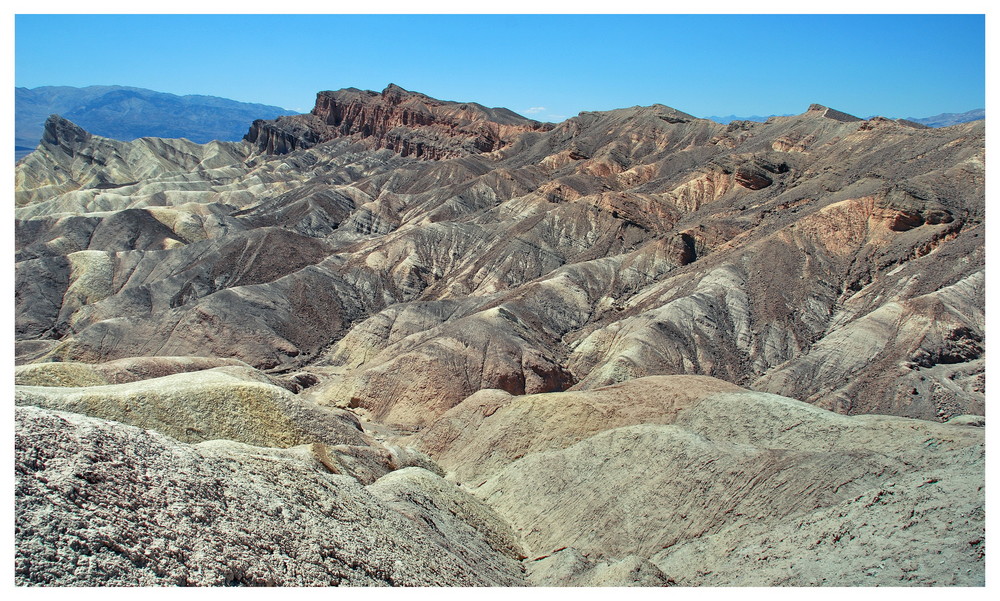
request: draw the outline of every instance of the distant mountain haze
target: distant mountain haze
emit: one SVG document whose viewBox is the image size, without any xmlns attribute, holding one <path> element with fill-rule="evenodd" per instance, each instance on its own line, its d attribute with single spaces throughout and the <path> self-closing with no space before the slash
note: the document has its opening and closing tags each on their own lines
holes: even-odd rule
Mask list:
<svg viewBox="0 0 1000 601">
<path fill-rule="evenodd" d="M 944 127 L 978 120 L 985 119 L 985 109 L 980 108 L 962 113 L 946 113 L 924 118 L 907 117 L 908 120 L 923 124 L 932 127 Z"/>
<path fill-rule="evenodd" d="M 960 113 L 944 113 L 929 117 L 905 117 L 906 120 L 932 127 L 944 127 L 978 120 L 985 119 L 985 109 L 976 109 Z M 782 116 L 790 116 L 789 114 L 777 115 L 773 114 L 766 116 L 755 115 L 747 116 L 730 115 L 726 116 L 709 116 L 704 118 L 723 124 L 728 124 L 734 121 L 742 121 L 765 122 L 771 117 Z"/>
<path fill-rule="evenodd" d="M 48 86 L 33 88 L 15 87 L 15 159 L 19 160 L 35 149 L 41 138 L 45 121 L 52 114 L 57 114 L 79 125 L 92 134 L 129 142 L 140 137 L 185 138 L 197 143 L 205 143 L 213 140 L 236 141 L 243 139 L 254 121 L 298 113 L 280 107 L 242 102 L 214 96 L 194 95 L 183 96 L 136 87 L 112 85 L 79 87 L 63 86 Z M 907 120 L 933 127 L 942 127 L 985 118 L 985 109 L 977 109 L 961 113 L 947 113 L 925 118 L 908 117 Z M 705 118 L 723 124 L 739 121 L 765 122 L 772 117 L 789 115 L 733 116 L 710 116 Z"/>
<path fill-rule="evenodd" d="M 774 115 L 762 116 L 758 115 L 744 116 L 738 116 L 733 114 L 726 116 L 707 116 L 706 119 L 722 124 L 728 124 L 734 121 L 743 121 L 766 122 L 768 118 L 779 115 Z M 784 117 L 789 115 L 780 115 Z"/>
<path fill-rule="evenodd" d="M 177 95 L 140 88 L 121 86 L 90 86 L 81 88 L 65 86 L 47 86 L 30 89 L 15 88 L 15 150 L 18 159 L 35 149 L 41 137 L 45 120 L 52 114 L 58 114 L 80 125 L 93 134 L 125 141 L 143 137 L 186 138 L 199 144 L 213 140 L 236 141 L 243 137 L 253 120 L 295 114 L 295 112 L 279 107 L 200 95 Z"/>
</svg>

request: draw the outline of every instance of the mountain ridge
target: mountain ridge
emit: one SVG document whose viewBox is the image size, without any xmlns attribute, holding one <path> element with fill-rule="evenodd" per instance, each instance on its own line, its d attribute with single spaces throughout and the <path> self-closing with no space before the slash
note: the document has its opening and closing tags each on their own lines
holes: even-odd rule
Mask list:
<svg viewBox="0 0 1000 601">
<path fill-rule="evenodd" d="M 178 95 L 130 86 L 90 86 L 82 88 L 67 86 L 43 86 L 35 88 L 15 87 L 15 146 L 21 149 L 16 158 L 21 158 L 36 147 L 41 136 L 44 121 L 51 114 L 59 114 L 102 136 L 126 141 L 142 137 L 186 138 L 198 143 L 206 143 L 213 140 L 239 140 L 253 119 L 266 115 L 295 114 L 287 109 L 256 103 L 248 103 L 207 95 Z"/>
<path fill-rule="evenodd" d="M 508 109 L 491 109 L 478 104 L 436 100 L 423 94 L 408 91 L 390 83 L 381 93 L 367 92 L 353 88 L 318 93 L 315 106 L 309 114 L 283 117 L 272 121 L 255 120 L 244 139 L 267 153 L 278 154 L 306 148 L 341 137 L 354 137 L 375 148 L 387 148 L 405 157 L 411 154 L 419 158 L 450 158 L 471 152 L 492 152 L 509 143 L 513 136 L 523 131 L 544 131 L 552 126 L 519 115 Z"/>
<path fill-rule="evenodd" d="M 542 124 L 470 103 L 452 103 L 391 87 L 319 93 L 311 114 L 254 123 L 244 141 L 199 143 L 175 139 L 112 140 L 53 115 L 38 148 L 15 167 L 16 581 L 25 584 L 360 584 L 657 586 L 982 585 L 985 581 L 985 122 L 932 128 L 901 119 L 862 119 L 817 103 L 798 115 L 720 124 L 661 105 L 582 113 L 558 124 Z M 329 537 L 300 536 L 302 524 Z"/>
<path fill-rule="evenodd" d="M 909 117 L 906 119 L 933 127 L 944 127 L 967 122 L 985 119 L 985 109 L 975 109 L 961 113 L 943 113 L 929 117 L 919 118 Z"/>
<path fill-rule="evenodd" d="M 929 117 L 906 117 L 901 119 L 933 127 L 943 127 L 977 120 L 985 119 L 985 109 L 976 109 L 960 113 L 944 113 Z M 740 116 L 732 114 L 727 116 L 708 116 L 704 118 L 723 124 L 727 124 L 736 121 L 766 122 L 770 117 L 791 116 L 790 114 L 759 116 L 761 115 Z M 873 115 L 870 119 L 878 115 Z"/>
<path fill-rule="evenodd" d="M 370 318 L 388 304 L 415 300 L 442 301 L 457 295 L 469 311 L 483 297 L 528 284 L 536 278 L 550 278 L 561 270 L 573 270 L 570 265 L 642 257 L 650 251 L 660 265 L 656 269 L 682 277 L 704 277 L 703 266 L 713 263 L 717 251 L 755 256 L 765 248 L 763 239 L 777 236 L 795 257 L 795 244 L 814 244 L 791 229 L 801 215 L 810 217 L 809 231 L 825 221 L 847 218 L 856 210 L 873 222 L 870 231 L 857 230 L 858 242 L 847 239 L 822 243 L 831 265 L 840 263 L 839 254 L 863 252 L 869 238 L 874 249 L 906 231 L 912 239 L 897 250 L 885 246 L 887 265 L 901 264 L 941 245 L 965 229 L 981 222 L 981 210 L 963 205 L 950 193 L 933 191 L 954 177 L 939 169 L 937 179 L 900 184 L 919 173 L 930 158 L 921 159 L 911 167 L 883 162 L 898 147 L 911 143 L 928 144 L 928 156 L 945 157 L 949 151 L 937 145 L 936 136 L 944 135 L 951 139 L 982 135 L 969 124 L 950 130 L 922 130 L 915 124 L 879 118 L 863 120 L 821 105 L 812 105 L 801 115 L 773 118 L 765 123 L 738 122 L 723 126 L 661 105 L 585 113 L 557 125 L 540 127 L 534 121 L 524 121 L 528 129 L 517 133 L 506 146 L 487 152 L 473 142 L 490 116 L 478 111 L 480 122 L 462 117 L 456 123 L 453 111 L 467 111 L 470 104 L 433 102 L 429 108 L 427 97 L 389 88 L 380 93 L 354 90 L 319 94 L 314 114 L 277 120 L 307 123 L 305 131 L 322 132 L 330 138 L 322 142 L 318 133 L 313 147 L 292 149 L 269 148 L 258 143 L 220 143 L 196 152 L 193 146 L 184 151 L 185 163 L 173 164 L 157 159 L 155 167 L 142 158 L 166 149 L 147 140 L 140 155 L 139 146 L 109 141 L 101 142 L 119 166 L 108 171 L 98 153 L 87 151 L 86 155 L 97 160 L 89 168 L 73 158 L 74 169 L 59 171 L 71 176 L 60 181 L 30 181 L 31 173 L 54 173 L 44 162 L 64 163 L 67 150 L 58 144 L 48 146 L 53 152 L 41 154 L 19 170 L 18 210 L 28 219 L 24 225 L 47 223 L 40 200 L 58 190 L 91 189 L 100 197 L 102 187 L 116 186 L 116 193 L 128 198 L 143 173 L 168 175 L 175 170 L 202 169 L 224 169 L 232 185 L 250 175 L 284 182 L 276 191 L 292 185 L 296 208 L 284 207 L 279 222 L 272 208 L 281 196 L 212 216 L 212 227 L 225 227 L 227 231 L 242 231 L 277 241 L 276 235 L 260 227 L 279 225 L 313 241 L 301 248 L 310 258 L 304 264 L 293 261 L 289 266 L 313 264 L 337 282 L 346 275 L 351 286 L 358 286 L 358 277 L 392 281 L 392 285 L 377 284 L 372 296 L 361 302 L 328 299 L 349 313 Z M 502 370 L 490 378 L 491 387 L 511 376 L 506 385 L 521 393 L 578 386 L 607 385 L 631 373 L 649 375 L 686 369 L 682 366 L 704 364 L 694 372 L 724 376 L 744 385 L 765 376 L 760 385 L 776 393 L 797 381 L 769 373 L 817 344 L 816 337 L 824 337 L 823 328 L 794 318 L 781 318 L 782 328 L 793 327 L 783 336 L 791 336 L 773 358 L 766 359 L 753 349 L 764 341 L 759 340 L 748 347 L 730 342 L 717 348 L 726 348 L 726 357 L 735 358 L 749 353 L 751 358 L 734 362 L 722 356 L 712 358 L 701 356 L 704 351 L 688 342 L 670 352 L 680 353 L 672 359 L 655 356 L 634 357 L 627 353 L 599 351 L 604 334 L 598 330 L 623 317 L 639 318 L 639 307 L 656 308 L 636 297 L 636 308 L 614 317 L 596 297 L 587 302 L 592 307 L 577 318 L 584 321 L 567 332 L 565 324 L 543 326 L 540 330 L 524 317 L 517 320 L 522 325 L 503 334 L 511 348 L 538 346 L 540 354 L 522 358 L 521 364 L 498 366 Z M 496 211 L 513 200 L 520 208 L 508 217 L 512 239 L 485 237 L 487 245 L 494 245 L 501 262 L 488 269 L 500 269 L 501 281 L 482 280 L 474 274 L 485 267 L 479 262 L 464 263 L 450 258 L 447 265 L 438 265 L 440 251 L 431 251 L 415 264 L 401 250 L 443 236 L 459 246 L 452 252 L 467 253 L 501 214 Z M 353 339 L 319 329 L 310 334 L 287 332 L 282 317 L 266 337 L 278 335 L 272 350 L 258 356 L 249 347 L 239 350 L 237 357 L 259 366 L 302 365 L 300 356 L 317 362 L 320 348 L 329 346 L 334 357 L 352 353 L 344 345 Z M 107 336 L 106 328 L 134 327 L 107 320 L 109 310 L 128 296 L 82 308 L 89 317 L 72 328 L 76 333 L 60 344 L 60 356 L 87 359 L 94 353 L 106 359 L 119 358 L 126 347 L 107 357 L 98 340 Z M 887 271 L 887 267 L 871 264 L 875 257 L 858 256 L 853 267 L 838 267 L 836 287 L 837 293 L 813 291 L 825 311 L 835 311 L 846 298 L 873 282 L 869 270 Z M 397 358 L 380 367 L 359 368 L 334 378 L 337 387 L 346 386 L 359 404 L 382 410 L 382 393 L 371 396 L 376 388 L 387 386 L 385 380 Z M 160 218 L 143 216 L 151 210 L 134 208 L 128 212 L 129 220 L 139 219 L 151 228 L 137 239 L 149 240 L 149 251 L 161 244 L 181 249 L 194 240 L 216 237 L 208 231 L 185 233 L 163 226 Z M 381 268 L 369 262 L 359 264 L 348 254 L 337 254 L 337 248 L 371 251 L 393 240 L 404 246 L 390 252 L 398 266 L 381 276 Z M 62 227 L 52 225 L 23 240 L 20 257 L 41 259 L 62 252 L 50 247 L 46 239 L 57 240 Z M 171 314 L 155 312 L 148 318 L 169 320 L 161 326 L 148 322 L 146 327 L 166 327 L 187 304 L 207 293 L 206 302 L 226 289 L 215 284 L 203 289 L 201 285 L 172 292 L 184 299 Z M 512 273 L 514 246 L 521 235 L 520 221 L 539 224 L 529 236 L 543 236 L 530 244 L 541 246 L 529 253 L 525 266 Z M 927 391 L 928 395 L 945 394 L 937 403 L 951 404 L 957 398 L 965 399 L 956 408 L 942 410 L 949 415 L 969 402 L 978 407 L 978 394 L 954 390 L 943 383 L 941 392 Z M 425 154 L 404 156 L 399 140 L 415 140 L 397 133 L 408 128 L 433 144 Z M 389 153 L 364 167 L 372 174 L 365 176 L 333 165 L 365 156 L 371 151 Z M 444 395 L 454 402 L 474 391 L 474 381 L 449 377 L 438 380 L 458 386 Z M 310 182 L 297 182 L 292 172 L 269 171 L 280 165 L 302 164 L 315 174 Z M 982 351 L 977 325 L 965 334 L 956 334 L 970 346 L 970 359 Z M 573 227 L 589 234 L 580 242 L 564 231 L 547 231 L 562 219 L 567 220 L 557 228 Z M 340 324 L 337 328 L 367 327 L 363 322 L 345 321 L 335 313 L 329 325 Z M 790 299 L 767 291 L 768 302 L 777 302 L 794 314 Z M 814 203 L 815 194 L 825 195 L 831 208 L 819 212 L 820 205 L 799 213 Z M 848 144 L 872 146 L 866 155 L 840 149 Z M 417 401 L 413 392 L 398 390 L 398 400 L 404 404 Z M 533 300 L 513 314 L 544 310 Z M 360 119 L 338 117 L 343 107 L 350 107 Z M 893 411 L 907 411 L 921 396 L 917 395 Z M 401 109 L 416 105 L 421 112 L 419 119 Z M 810 398 L 818 391 L 796 389 L 796 396 Z M 452 113 L 439 122 L 430 109 Z M 639 279 L 635 285 L 656 286 L 656 279 Z M 207 199 L 219 196 L 209 187 L 199 194 Z M 429 230 L 412 229 L 420 222 L 435 225 Z M 477 325 L 490 332 L 498 325 L 484 322 Z M 279 266 L 270 262 L 267 270 L 283 275 Z M 870 402 L 883 403 L 873 387 Z M 342 192 L 331 193 L 330 176 Z M 99 250 L 92 237 L 84 248 Z M 643 328 L 643 337 L 663 335 Z M 120 227 L 136 227 L 139 222 L 123 221 Z M 212 157 L 198 158 L 198 153 L 211 149 Z M 715 314 L 712 319 L 732 320 L 736 317 Z M 927 350 L 932 357 L 953 351 Z M 751 193 L 764 196 L 758 201 L 743 197 Z M 342 259 L 321 259 L 329 251 Z M 334 336 L 329 345 L 318 342 L 325 336 Z M 743 274 L 741 287 L 747 286 L 749 274 Z M 977 164 L 971 156 L 968 168 L 975 169 Z M 597 213 L 580 212 L 589 205 Z M 230 161 L 248 161 L 240 168 Z M 763 202 L 767 209 L 749 209 Z M 622 139 L 638 140 L 632 144 L 621 144 Z M 114 311 L 125 311 L 131 300 Z M 92 312 L 103 303 L 109 309 Z M 831 318 L 817 315 L 820 324 Z M 741 241 L 761 239 L 756 245 Z M 563 333 L 553 337 L 551 327 Z M 486 128 L 490 136 L 500 130 Z M 924 135 L 923 143 L 911 137 Z M 855 385 L 866 381 L 862 378 L 855 378 Z M 71 144 L 90 144 L 85 139 Z M 79 233 L 64 239 L 79 239 Z M 862 309 L 859 318 L 872 309 Z M 975 237 L 962 239 L 974 244 Z M 453 182 L 438 188 L 441 181 Z M 738 328 L 725 336 L 737 335 Z M 256 158 L 245 154 L 249 148 Z M 700 308 L 714 314 L 716 309 Z M 382 257 L 390 246 L 377 254 Z M 745 229 L 743 237 L 734 234 Z M 67 331 L 61 325 L 54 331 Z M 343 280 L 335 289 L 348 284 Z M 474 319 L 481 322 L 485 314 Z"/>
<path fill-rule="evenodd" d="M 236 141 L 247 135 L 246 124 L 269 114 L 290 116 L 297 113 L 279 107 L 238 101 L 215 96 L 195 94 L 179 95 L 131 86 L 109 85 L 79 87 L 67 86 L 15 87 L 15 158 L 19 160 L 37 146 L 44 119 L 51 114 L 59 114 L 81 125 L 96 134 L 126 141 L 142 137 L 186 138 L 199 143 L 215 140 Z M 935 127 L 941 127 L 986 117 L 983 108 L 963 113 L 949 113 L 923 118 L 908 117 L 907 120 Z M 744 117 L 730 115 L 726 117 L 711 116 L 705 118 L 724 124 L 734 121 L 763 122 L 778 115 Z M 204 120 L 210 116 L 205 110 L 215 111 L 210 118 L 225 121 L 225 125 L 211 124 Z M 136 122 L 129 121 L 136 108 L 143 114 Z M 386 89 L 395 88 L 409 94 L 414 94 L 390 83 Z M 464 103 L 486 109 L 475 103 Z"/>
</svg>

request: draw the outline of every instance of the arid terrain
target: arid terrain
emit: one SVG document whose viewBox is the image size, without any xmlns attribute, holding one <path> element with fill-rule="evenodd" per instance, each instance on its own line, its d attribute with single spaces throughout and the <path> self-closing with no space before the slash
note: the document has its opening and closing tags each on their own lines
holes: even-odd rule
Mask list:
<svg viewBox="0 0 1000 601">
<path fill-rule="evenodd" d="M 837 586 L 984 585 L 984 445 L 985 403 L 985 128 L 983 120 L 933 129 L 910 121 L 855 117 L 818 104 L 794 116 L 719 124 L 660 105 L 584 113 L 557 124 L 535 122 L 506 109 L 435 99 L 391 85 L 382 91 L 320 91 L 312 113 L 255 121 L 241 143 L 149 138 L 126 142 L 95 136 L 58 115 L 48 119 L 40 146 L 15 166 L 16 582 L 25 585 Z"/>
</svg>

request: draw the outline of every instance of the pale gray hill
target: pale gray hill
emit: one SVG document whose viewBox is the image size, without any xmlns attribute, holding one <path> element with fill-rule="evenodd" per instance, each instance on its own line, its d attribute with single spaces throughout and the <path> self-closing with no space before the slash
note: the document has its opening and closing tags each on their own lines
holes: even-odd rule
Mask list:
<svg viewBox="0 0 1000 601">
<path fill-rule="evenodd" d="M 722 124 L 728 124 L 734 121 L 743 121 L 764 122 L 771 117 L 777 116 L 779 115 L 772 115 L 762 116 L 758 115 L 742 116 L 738 116 L 734 114 L 731 114 L 727 116 L 708 116 L 703 118 Z M 786 114 L 780 116 L 790 116 Z"/>
<path fill-rule="evenodd" d="M 906 117 L 905 120 L 930 127 L 944 127 L 978 120 L 985 119 L 985 109 L 977 109 L 959 113 L 943 113 L 928 117 Z M 739 116 L 733 114 L 726 116 L 709 116 L 704 118 L 723 124 L 728 124 L 735 121 L 741 121 L 764 122 L 773 117 L 780 116 L 790 116 L 790 114 L 761 116 L 757 115 L 745 116 Z"/>
</svg>

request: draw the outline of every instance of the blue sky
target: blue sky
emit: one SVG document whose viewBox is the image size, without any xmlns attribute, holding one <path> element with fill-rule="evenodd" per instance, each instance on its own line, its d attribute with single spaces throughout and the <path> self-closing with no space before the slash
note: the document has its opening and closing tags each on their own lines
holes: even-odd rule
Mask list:
<svg viewBox="0 0 1000 601">
<path fill-rule="evenodd" d="M 382 90 L 389 82 L 439 98 L 503 106 L 538 119 L 557 121 L 583 111 L 662 103 L 698 116 L 801 113 L 814 101 L 860 116 L 921 117 L 946 112 L 960 112 L 985 106 L 985 19 L 983 15 L 17 15 L 15 19 L 15 86 L 122 84 L 178 94 L 206 94 L 306 111 L 311 108 L 317 91 L 347 87 Z"/>
</svg>

